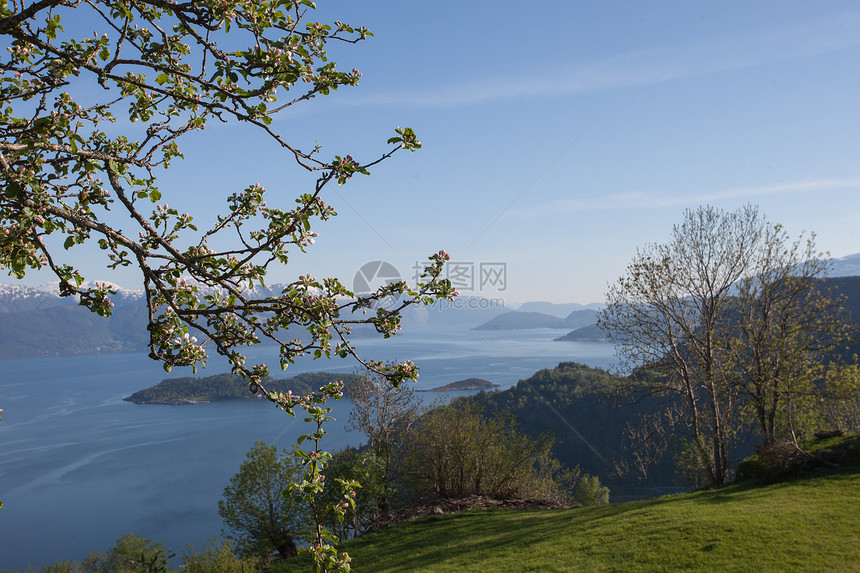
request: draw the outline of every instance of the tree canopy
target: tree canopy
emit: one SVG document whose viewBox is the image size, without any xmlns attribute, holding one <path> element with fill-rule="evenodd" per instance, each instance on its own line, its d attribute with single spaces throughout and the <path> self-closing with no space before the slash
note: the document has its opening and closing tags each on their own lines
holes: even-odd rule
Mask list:
<svg viewBox="0 0 860 573">
<path fill-rule="evenodd" d="M 92 573 L 147 573 L 157 571 L 168 571 L 169 560 L 172 556 L 162 543 L 156 543 L 149 539 L 138 536 L 133 533 L 128 533 L 120 538 L 114 546 L 104 553 L 92 552 L 84 561 L 82 565 L 83 570 Z"/>
<path fill-rule="evenodd" d="M 307 509 L 297 498 L 284 494 L 290 483 L 299 479 L 302 471 L 286 450 L 281 452 L 274 446 L 259 441 L 246 453 L 246 458 L 224 491 L 223 498 L 218 503 L 218 510 L 228 530 L 229 537 L 237 541 L 239 549 L 245 556 L 256 556 L 264 560 L 275 550 L 283 559 L 297 555 L 297 542 L 299 532 L 308 528 Z"/>
</svg>

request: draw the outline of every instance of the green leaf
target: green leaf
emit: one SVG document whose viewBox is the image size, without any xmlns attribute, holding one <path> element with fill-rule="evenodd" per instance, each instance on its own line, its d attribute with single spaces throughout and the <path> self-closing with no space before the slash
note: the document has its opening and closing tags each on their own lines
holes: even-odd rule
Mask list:
<svg viewBox="0 0 860 573">
<path fill-rule="evenodd" d="M 6 185 L 6 187 L 3 193 L 6 197 L 13 199 L 17 197 L 20 191 L 20 184 L 14 181 L 12 181 Z"/>
<path fill-rule="evenodd" d="M 156 81 L 159 85 L 162 85 L 168 81 L 169 79 L 168 75 L 166 73 L 162 73 L 157 76 Z"/>
</svg>

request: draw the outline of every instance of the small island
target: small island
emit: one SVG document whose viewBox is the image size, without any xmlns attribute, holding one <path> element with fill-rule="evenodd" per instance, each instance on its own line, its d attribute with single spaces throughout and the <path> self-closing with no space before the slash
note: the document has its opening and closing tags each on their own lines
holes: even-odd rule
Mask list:
<svg viewBox="0 0 860 573">
<path fill-rule="evenodd" d="M 439 387 L 428 389 L 419 389 L 418 392 L 444 392 L 453 391 L 476 390 L 486 390 L 500 387 L 496 384 L 489 381 L 477 378 L 469 378 L 467 379 L 453 382 Z"/>
<path fill-rule="evenodd" d="M 216 401 L 258 399 L 263 398 L 261 393 L 253 394 L 249 391 L 243 378 L 234 374 L 220 374 L 203 378 L 189 377 L 167 379 L 155 386 L 139 391 L 123 400 L 139 404 L 153 404 L 172 405 L 203 404 Z M 291 378 L 279 380 L 268 377 L 263 382 L 269 390 L 279 392 L 291 391 L 295 394 L 306 394 L 335 380 L 341 380 L 348 386 L 359 377 L 354 374 L 337 374 L 321 372 L 299 374 Z"/>
</svg>

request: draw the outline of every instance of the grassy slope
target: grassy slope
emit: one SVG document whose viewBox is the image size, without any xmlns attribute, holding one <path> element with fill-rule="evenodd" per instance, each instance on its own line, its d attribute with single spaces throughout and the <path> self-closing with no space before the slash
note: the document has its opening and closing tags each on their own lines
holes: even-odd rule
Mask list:
<svg viewBox="0 0 860 573">
<path fill-rule="evenodd" d="M 757 487 L 742 483 L 718 489 L 607 506 L 566 510 L 521 511 L 479 510 L 453 515 L 427 517 L 351 541 L 345 547 L 352 557 L 355 572 L 397 572 L 502 571 L 506 573 L 529 571 L 741 571 L 860 571 L 860 467 L 817 477 Z M 285 570 L 311 570 L 306 563 Z"/>
</svg>

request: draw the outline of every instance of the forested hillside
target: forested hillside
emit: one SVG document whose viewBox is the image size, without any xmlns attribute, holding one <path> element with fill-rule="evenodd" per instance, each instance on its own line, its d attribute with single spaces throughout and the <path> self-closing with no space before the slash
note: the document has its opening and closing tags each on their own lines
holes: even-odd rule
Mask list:
<svg viewBox="0 0 860 573">
<path fill-rule="evenodd" d="M 554 454 L 560 461 L 570 467 L 579 466 L 584 473 L 596 475 L 613 489 L 613 498 L 623 497 L 638 486 L 671 486 L 678 482 L 670 454 L 642 480 L 632 475 L 614 477 L 614 462 L 626 458 L 624 431 L 627 424 L 636 422 L 640 416 L 653 411 L 658 405 L 652 400 L 644 400 L 636 404 L 617 407 L 614 400 L 602 391 L 612 387 L 617 379 L 607 371 L 572 362 L 563 362 L 553 369 L 543 369 L 506 391 L 477 394 L 460 400 L 481 405 L 486 415 L 491 416 L 506 410 L 512 413 L 523 431 L 534 437 L 549 432 L 555 437 Z"/>
</svg>

